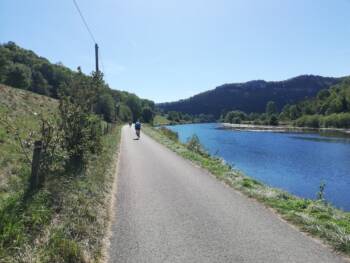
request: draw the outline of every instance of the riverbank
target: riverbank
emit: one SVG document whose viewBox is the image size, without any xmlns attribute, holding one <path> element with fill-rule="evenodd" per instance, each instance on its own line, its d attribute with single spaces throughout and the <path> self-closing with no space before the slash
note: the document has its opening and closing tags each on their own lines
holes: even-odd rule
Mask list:
<svg viewBox="0 0 350 263">
<path fill-rule="evenodd" d="M 326 244 L 330 245 L 335 249 L 344 253 L 350 256 L 350 213 L 339 210 L 328 204 L 323 200 L 314 200 L 299 198 L 281 190 L 267 186 L 245 175 L 240 171 L 233 169 L 221 159 L 206 154 L 202 154 L 191 151 L 186 146 L 175 139 L 170 139 L 162 132 L 152 127 L 145 127 L 144 131 L 150 136 L 170 149 L 199 166 L 207 170 L 218 179 L 224 182 L 228 185 L 243 193 L 249 197 L 253 198 L 271 208 L 284 219 L 297 226 L 300 230 L 308 233 L 323 240 Z"/>
<path fill-rule="evenodd" d="M 332 132 L 341 133 L 346 135 L 350 135 L 350 129 L 332 128 L 318 128 L 302 127 L 298 127 L 286 125 L 273 126 L 269 125 L 264 125 L 242 124 L 220 123 L 221 127 L 221 128 L 226 129 L 241 130 L 252 131 L 258 131 L 279 132 Z"/>
</svg>

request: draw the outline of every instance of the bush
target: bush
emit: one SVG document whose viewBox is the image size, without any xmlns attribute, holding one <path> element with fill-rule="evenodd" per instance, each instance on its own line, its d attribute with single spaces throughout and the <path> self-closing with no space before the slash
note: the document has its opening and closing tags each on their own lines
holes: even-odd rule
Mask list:
<svg viewBox="0 0 350 263">
<path fill-rule="evenodd" d="M 350 113 L 341 113 L 339 114 L 338 115 L 338 126 L 336 127 L 345 128 L 350 128 Z"/>
<path fill-rule="evenodd" d="M 308 127 L 317 128 L 321 127 L 330 128 L 350 128 L 350 113 L 336 113 L 329 115 L 325 116 L 321 115 L 305 115 L 301 117 L 296 120 L 295 125 L 301 127 Z"/>
<path fill-rule="evenodd" d="M 162 134 L 163 134 L 170 139 L 174 141 L 178 141 L 178 133 L 171 130 L 165 127 L 162 127 L 158 130 L 160 130 Z"/>
<path fill-rule="evenodd" d="M 235 117 L 232 119 L 232 123 L 236 124 L 240 124 L 241 123 L 241 119 L 239 117 Z"/>
<path fill-rule="evenodd" d="M 319 128 L 320 126 L 320 116 L 318 115 L 304 115 L 296 120 L 295 125 L 301 127 L 306 127 Z"/>
<path fill-rule="evenodd" d="M 194 134 L 191 138 L 190 137 L 186 145 L 186 146 L 189 150 L 204 156 L 208 156 L 208 154 L 201 144 L 199 139 L 197 135 Z"/>
<path fill-rule="evenodd" d="M 254 120 L 253 121 L 253 125 L 262 125 L 262 121 L 258 119 Z"/>
<path fill-rule="evenodd" d="M 27 66 L 22 64 L 16 63 L 15 63 L 10 66 L 8 70 L 8 75 L 7 73 L 5 84 L 18 88 L 24 89 L 28 89 L 30 87 L 31 83 L 31 73 L 32 75 L 31 69 Z"/>
<path fill-rule="evenodd" d="M 226 121 L 224 122 L 231 123 L 240 124 L 242 120 L 246 120 L 247 119 L 247 115 L 244 112 L 240 111 L 231 111 L 226 114 L 224 120 Z"/>
<path fill-rule="evenodd" d="M 277 126 L 279 124 L 278 119 L 275 115 L 272 115 L 269 119 L 269 125 Z"/>
<path fill-rule="evenodd" d="M 99 96 L 96 107 L 96 113 L 102 115 L 105 121 L 110 122 L 112 122 L 115 118 L 115 102 L 113 98 L 108 92 L 105 93 Z"/>
<path fill-rule="evenodd" d="M 174 111 L 169 111 L 168 114 L 167 119 L 171 121 L 178 122 L 180 122 L 181 116 L 179 115 L 182 115 L 178 112 Z"/>
<path fill-rule="evenodd" d="M 333 114 L 326 116 L 325 115 L 322 119 L 322 126 L 328 128 L 326 127 L 343 128 L 350 128 L 350 113 L 340 113 L 338 114 Z"/>
<path fill-rule="evenodd" d="M 81 167 L 86 163 L 88 154 L 91 153 L 96 153 L 100 152 L 102 148 L 101 143 L 102 132 L 101 129 L 101 119 L 97 116 L 93 114 L 84 112 L 80 107 L 80 106 L 72 103 L 66 98 L 60 100 L 59 108 L 61 117 L 61 129 L 63 133 L 62 148 L 67 151 L 69 159 L 68 163 L 76 167 Z"/>
</svg>

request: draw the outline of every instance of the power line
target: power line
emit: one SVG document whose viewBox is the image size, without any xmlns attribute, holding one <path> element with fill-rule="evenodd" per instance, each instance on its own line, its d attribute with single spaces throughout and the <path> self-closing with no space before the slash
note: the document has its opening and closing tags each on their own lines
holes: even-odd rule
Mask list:
<svg viewBox="0 0 350 263">
<path fill-rule="evenodd" d="M 96 43 L 96 41 L 93 34 L 92 33 L 92 32 L 89 27 L 81 11 L 77 2 L 75 1 L 77 0 L 73 0 L 73 2 L 83 22 L 88 32 L 94 43 Z"/>
<path fill-rule="evenodd" d="M 97 45 L 97 42 L 85 18 L 82 13 L 76 0 L 73 0 L 73 2 L 86 28 L 93 42 Z M 100 52 L 100 59 L 102 67 L 104 73 L 105 75 L 105 70 L 103 61 L 101 51 Z"/>
</svg>

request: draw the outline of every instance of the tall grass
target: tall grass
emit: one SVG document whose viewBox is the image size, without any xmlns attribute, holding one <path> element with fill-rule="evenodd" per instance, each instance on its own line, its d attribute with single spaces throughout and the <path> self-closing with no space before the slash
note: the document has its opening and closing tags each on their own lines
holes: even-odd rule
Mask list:
<svg viewBox="0 0 350 263">
<path fill-rule="evenodd" d="M 6 126 L 0 121 L 0 262 L 99 262 L 102 256 L 103 241 L 109 219 L 109 204 L 115 172 L 116 156 L 120 138 L 120 125 L 102 138 L 103 151 L 99 154 L 90 154 L 84 170 L 70 169 L 62 165 L 57 165 L 56 169 L 47 174 L 45 183 L 41 189 L 29 195 L 26 191 L 28 179 L 30 175 L 30 165 L 20 152 L 18 144 Z M 58 103 L 53 99 L 0 85 L 0 117 L 7 115 L 14 127 L 18 127 L 22 137 L 32 131 L 37 131 L 40 127 L 37 115 L 44 113 L 48 117 L 53 116 L 57 110 Z"/>
<path fill-rule="evenodd" d="M 108 209 L 115 172 L 116 156 L 120 135 L 120 125 L 109 134 L 103 138 L 104 151 L 98 156 L 92 155 L 88 162 L 87 169 L 78 176 L 67 171 L 59 176 L 50 177 L 41 190 L 29 197 L 22 191 L 6 199 L 2 204 L 0 211 L 0 262 L 98 262 L 102 257 L 103 239 L 106 233 L 109 218 Z"/>
</svg>

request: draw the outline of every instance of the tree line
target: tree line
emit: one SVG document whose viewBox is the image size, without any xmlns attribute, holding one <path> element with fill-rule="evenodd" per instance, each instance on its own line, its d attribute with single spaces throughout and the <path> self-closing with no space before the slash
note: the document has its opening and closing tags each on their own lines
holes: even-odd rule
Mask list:
<svg viewBox="0 0 350 263">
<path fill-rule="evenodd" d="M 232 123 L 241 123 L 243 122 L 255 124 L 260 124 L 277 125 L 280 123 L 288 124 L 300 127 L 325 128 L 350 128 L 350 78 L 346 78 L 340 83 L 333 86 L 328 89 L 323 89 L 318 92 L 315 98 L 307 99 L 295 104 L 287 104 L 279 111 L 274 101 L 269 101 L 266 105 L 266 109 L 264 113 L 254 113 L 246 114 L 245 112 L 236 110 L 223 113 L 220 118 L 221 121 Z"/>
<path fill-rule="evenodd" d="M 267 81 L 259 80 L 240 83 L 225 84 L 216 88 L 193 96 L 189 98 L 173 102 L 157 104 L 157 107 L 165 111 L 176 111 L 193 115 L 206 114 L 213 114 L 217 120 L 224 111 L 233 110 L 239 110 L 248 113 L 255 112 L 264 113 L 266 105 L 269 101 L 274 101 L 280 111 L 287 103 L 291 104 L 295 104 L 307 98 L 313 98 L 320 90 L 325 89 L 342 81 L 343 78 L 332 78 L 309 75 L 303 75 L 283 81 Z"/>
<path fill-rule="evenodd" d="M 66 67 L 61 63 L 54 64 L 45 58 L 39 56 L 32 51 L 21 48 L 13 42 L 8 42 L 0 45 L 0 83 L 2 83 L 17 88 L 27 90 L 44 95 L 59 99 L 61 94 L 69 95 L 71 91 L 70 88 L 72 83 L 77 76 L 85 83 L 89 82 L 90 76 L 83 74 L 80 68 L 74 71 Z M 151 122 L 154 115 L 155 106 L 154 102 L 146 99 L 142 99 L 134 94 L 123 91 L 115 90 L 111 89 L 107 83 L 106 84 L 101 77 L 101 88 L 95 98 L 96 104 L 94 108 L 94 112 L 103 117 L 105 121 L 111 122 L 120 121 L 134 121 L 139 119 L 145 122 Z"/>
</svg>

